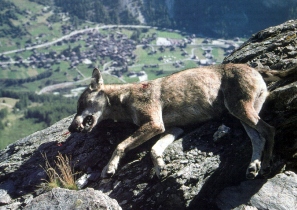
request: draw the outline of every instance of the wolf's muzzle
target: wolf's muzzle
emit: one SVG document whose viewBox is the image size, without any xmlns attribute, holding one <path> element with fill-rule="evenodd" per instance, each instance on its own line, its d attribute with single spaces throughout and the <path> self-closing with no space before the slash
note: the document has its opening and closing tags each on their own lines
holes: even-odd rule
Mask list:
<svg viewBox="0 0 297 210">
<path fill-rule="evenodd" d="M 68 129 L 70 133 L 71 131 L 71 133 L 78 132 L 82 132 L 84 128 L 80 126 L 71 124 Z"/>
<path fill-rule="evenodd" d="M 72 122 L 70 126 L 68 128 L 69 132 L 73 133 L 76 132 L 82 132 L 84 128 L 84 127 L 80 121 L 79 123 L 79 121 L 76 117 Z"/>
</svg>

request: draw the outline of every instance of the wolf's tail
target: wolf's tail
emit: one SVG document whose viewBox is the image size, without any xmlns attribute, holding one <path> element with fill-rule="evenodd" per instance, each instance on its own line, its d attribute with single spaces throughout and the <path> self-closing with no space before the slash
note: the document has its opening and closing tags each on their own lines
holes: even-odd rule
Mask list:
<svg viewBox="0 0 297 210">
<path fill-rule="evenodd" d="M 281 80 L 281 79 L 292 75 L 296 75 L 297 77 L 297 65 L 294 66 L 289 68 L 290 69 L 282 70 L 271 70 L 264 68 L 256 68 L 257 70 L 263 77 L 266 82 L 272 82 Z"/>
</svg>

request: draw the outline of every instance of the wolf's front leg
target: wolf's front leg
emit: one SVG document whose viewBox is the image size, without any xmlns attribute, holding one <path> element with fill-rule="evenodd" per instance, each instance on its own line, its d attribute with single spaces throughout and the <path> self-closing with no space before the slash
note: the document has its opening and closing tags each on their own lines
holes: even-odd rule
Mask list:
<svg viewBox="0 0 297 210">
<path fill-rule="evenodd" d="M 163 159 L 163 153 L 167 147 L 183 133 L 183 130 L 179 128 L 175 127 L 174 127 L 167 130 L 166 131 L 162 137 L 158 140 L 152 148 L 151 151 L 151 156 L 154 166 L 156 174 L 158 177 L 159 178 L 166 176 L 166 172 L 164 171 L 165 165 L 165 163 Z"/>
<path fill-rule="evenodd" d="M 101 177 L 103 178 L 107 178 L 115 174 L 116 170 L 117 170 L 120 159 L 124 156 L 124 150 L 117 147 L 115 151 L 114 151 L 110 160 L 108 164 L 104 167 L 102 172 L 101 173 Z"/>
<path fill-rule="evenodd" d="M 125 153 L 134 148 L 140 145 L 151 138 L 159 134 L 164 132 L 165 130 L 163 123 L 163 122 L 159 123 L 161 122 L 149 121 L 151 122 L 146 123 L 139 128 L 134 134 L 119 144 L 113 153 L 111 158 L 107 165 L 104 168 L 101 174 L 101 178 L 106 178 L 111 176 L 114 175 L 118 167 L 120 159 L 125 155 Z"/>
</svg>

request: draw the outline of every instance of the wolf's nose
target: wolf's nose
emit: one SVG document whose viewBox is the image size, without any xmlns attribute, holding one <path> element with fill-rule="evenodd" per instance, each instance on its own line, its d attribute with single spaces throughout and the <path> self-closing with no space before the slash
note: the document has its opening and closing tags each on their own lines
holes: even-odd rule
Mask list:
<svg viewBox="0 0 297 210">
<path fill-rule="evenodd" d="M 70 133 L 77 132 L 77 131 L 71 124 L 68 128 L 68 130 Z"/>
<path fill-rule="evenodd" d="M 81 126 L 73 125 L 74 124 L 70 125 L 68 129 L 69 131 L 69 132 L 73 133 L 76 132 L 82 132 L 83 129 L 85 129 Z"/>
</svg>

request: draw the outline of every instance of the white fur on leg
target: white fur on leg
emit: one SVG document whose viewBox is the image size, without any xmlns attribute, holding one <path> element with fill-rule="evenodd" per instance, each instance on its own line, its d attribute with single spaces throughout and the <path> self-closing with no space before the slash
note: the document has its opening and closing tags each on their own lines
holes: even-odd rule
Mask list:
<svg viewBox="0 0 297 210">
<path fill-rule="evenodd" d="M 160 175 L 163 168 L 164 170 L 165 164 L 165 163 L 162 156 L 166 148 L 183 133 L 183 130 L 179 128 L 175 127 L 174 127 L 165 132 L 165 133 L 155 144 L 152 148 L 151 151 L 151 155 L 152 159 L 155 169 L 156 174 L 160 179 Z"/>
</svg>

